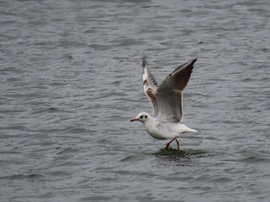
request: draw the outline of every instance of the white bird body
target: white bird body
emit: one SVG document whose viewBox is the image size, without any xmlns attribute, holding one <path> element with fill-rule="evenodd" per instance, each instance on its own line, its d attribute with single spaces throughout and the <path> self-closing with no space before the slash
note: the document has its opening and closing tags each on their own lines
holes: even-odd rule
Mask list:
<svg viewBox="0 0 270 202">
<path fill-rule="evenodd" d="M 193 67 L 193 66 L 197 59 L 193 59 L 175 69 L 172 73 L 168 75 L 162 83 L 158 86 L 153 76 L 150 72 L 146 66 L 146 61 L 144 56 L 142 65 L 143 67 L 143 81 L 144 91 L 152 105 L 153 111 L 153 116 L 150 116 L 148 113 L 144 112 L 139 113 L 136 118 L 131 119 L 131 121 L 139 121 L 143 123 L 147 131 L 153 138 L 161 140 L 166 139 L 173 139 L 166 145 L 166 149 L 168 149 L 171 142 L 174 140 L 176 141 L 179 149 L 179 143 L 176 138 L 180 136 L 181 133 L 190 132 L 197 132 L 196 130 L 192 129 L 181 123 L 182 121 L 182 111 L 183 91 L 187 84 L 189 80 Z"/>
<path fill-rule="evenodd" d="M 168 139 L 173 139 L 181 136 L 179 135 L 186 132 L 198 132 L 195 130 L 190 128 L 183 124 L 179 123 L 174 123 L 166 122 L 161 124 L 157 119 L 151 116 L 145 112 L 138 114 L 141 116 L 142 114 L 144 115 L 148 115 L 148 119 L 143 122 L 144 126 L 145 126 L 146 130 L 153 138 L 161 140 Z"/>
</svg>

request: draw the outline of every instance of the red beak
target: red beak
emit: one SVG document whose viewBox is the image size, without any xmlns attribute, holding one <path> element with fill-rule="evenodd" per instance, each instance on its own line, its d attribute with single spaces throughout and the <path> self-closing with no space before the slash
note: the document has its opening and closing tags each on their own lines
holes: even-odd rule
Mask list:
<svg viewBox="0 0 270 202">
<path fill-rule="evenodd" d="M 132 118 L 130 121 L 130 122 L 137 121 L 139 120 L 136 118 Z"/>
</svg>

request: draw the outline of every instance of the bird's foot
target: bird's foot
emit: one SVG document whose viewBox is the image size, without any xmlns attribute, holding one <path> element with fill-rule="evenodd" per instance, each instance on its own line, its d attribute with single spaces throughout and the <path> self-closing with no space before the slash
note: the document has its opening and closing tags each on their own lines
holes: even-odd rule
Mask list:
<svg viewBox="0 0 270 202">
<path fill-rule="evenodd" d="M 178 151 L 180 151 L 180 144 L 178 140 L 176 138 L 175 140 L 177 144 Z"/>
<path fill-rule="evenodd" d="M 168 143 L 167 145 L 166 143 L 166 147 L 164 149 L 168 150 L 170 148 Z"/>
<path fill-rule="evenodd" d="M 167 143 L 165 149 L 168 150 L 171 143 L 171 142 L 175 140 L 175 138 L 173 139 L 169 142 Z"/>
<path fill-rule="evenodd" d="M 175 140 L 177 144 L 178 151 L 180 151 L 180 145 L 179 141 L 175 138 L 173 139 L 169 142 L 167 143 L 165 148 L 163 148 L 167 150 L 171 147 L 169 147 L 171 143 Z"/>
</svg>

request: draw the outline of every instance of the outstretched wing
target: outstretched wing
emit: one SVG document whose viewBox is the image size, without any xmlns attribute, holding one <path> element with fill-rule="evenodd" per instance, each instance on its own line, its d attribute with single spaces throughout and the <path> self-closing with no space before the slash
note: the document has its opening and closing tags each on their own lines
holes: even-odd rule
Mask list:
<svg viewBox="0 0 270 202">
<path fill-rule="evenodd" d="M 158 85 L 155 79 L 149 70 L 146 66 L 146 59 L 145 55 L 142 59 L 143 77 L 143 83 L 144 91 L 152 105 L 153 111 L 153 116 L 157 116 L 159 111 L 156 95 L 156 91 L 158 87 Z"/>
<path fill-rule="evenodd" d="M 182 65 L 175 69 L 172 73 L 168 75 L 159 87 L 157 88 L 155 96 L 156 102 L 157 100 L 158 112 L 157 117 L 162 120 L 170 122 L 174 122 L 176 123 L 181 122 L 182 118 L 182 109 L 183 91 L 186 86 L 188 82 L 194 66 L 194 63 L 198 60 L 195 58 Z"/>
</svg>

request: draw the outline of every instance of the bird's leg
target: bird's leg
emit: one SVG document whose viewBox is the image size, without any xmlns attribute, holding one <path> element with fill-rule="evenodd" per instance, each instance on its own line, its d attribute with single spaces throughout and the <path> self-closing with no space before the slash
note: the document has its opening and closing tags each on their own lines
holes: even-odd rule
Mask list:
<svg viewBox="0 0 270 202">
<path fill-rule="evenodd" d="M 175 138 L 176 144 L 177 142 L 178 152 L 180 149 L 180 145 L 179 141 Z"/>
<path fill-rule="evenodd" d="M 176 140 L 177 141 L 174 137 L 170 142 L 167 143 L 165 149 L 169 149 L 169 145 L 170 145 L 172 141 Z"/>
</svg>

